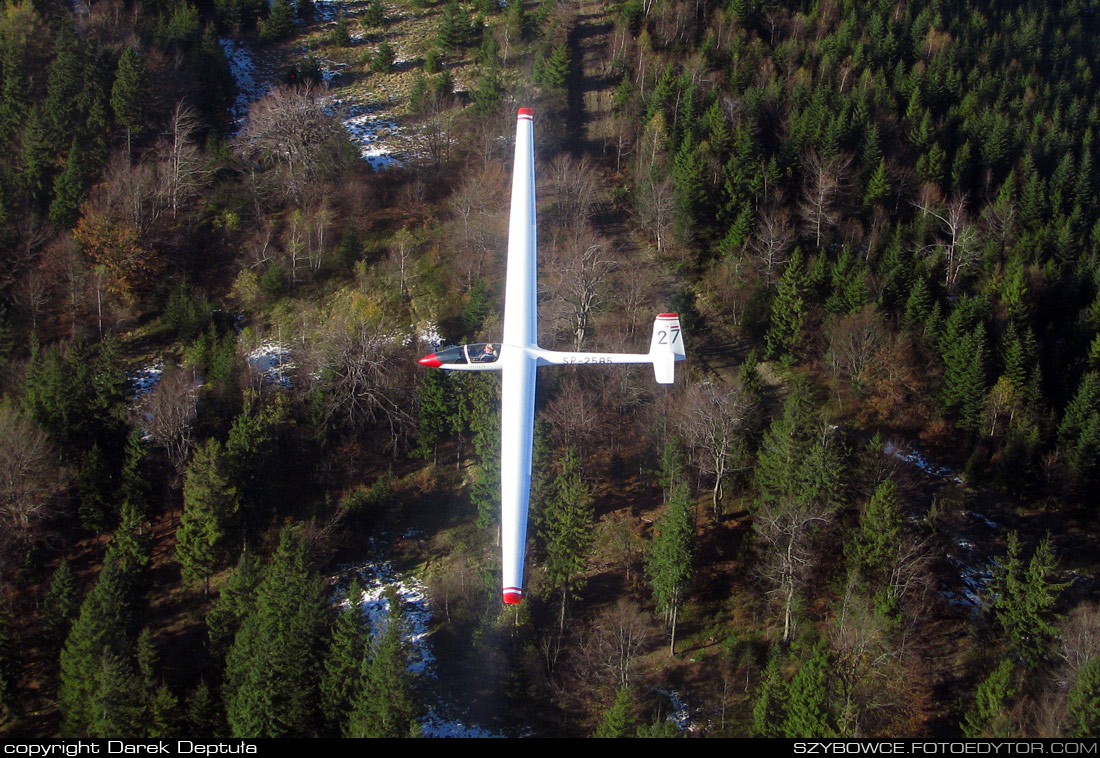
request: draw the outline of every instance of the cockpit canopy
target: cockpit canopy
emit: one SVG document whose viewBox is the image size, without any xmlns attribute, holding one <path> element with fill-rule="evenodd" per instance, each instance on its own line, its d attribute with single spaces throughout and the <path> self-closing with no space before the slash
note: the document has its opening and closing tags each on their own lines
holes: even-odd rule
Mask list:
<svg viewBox="0 0 1100 758">
<path fill-rule="evenodd" d="M 494 363 L 499 359 L 501 343 L 476 343 L 465 345 L 454 345 L 443 348 L 435 352 L 432 357 L 439 363 L 435 365 L 475 364 L 480 363 Z"/>
</svg>

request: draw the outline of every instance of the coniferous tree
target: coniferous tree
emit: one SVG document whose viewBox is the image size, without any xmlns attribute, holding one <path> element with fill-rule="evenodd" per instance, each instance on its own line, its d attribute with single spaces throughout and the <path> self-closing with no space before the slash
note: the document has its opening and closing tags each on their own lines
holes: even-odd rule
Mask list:
<svg viewBox="0 0 1100 758">
<path fill-rule="evenodd" d="M 1081 669 L 1069 691 L 1067 699 L 1067 722 L 1064 730 L 1065 736 L 1081 738 L 1095 737 L 1100 731 L 1100 656 L 1094 655 Z"/>
<path fill-rule="evenodd" d="M 985 737 L 1002 738 L 1011 736 L 1006 714 L 1009 703 L 1015 697 L 1017 689 L 1014 679 L 1015 664 L 1008 658 L 1001 660 L 997 668 L 977 687 L 974 703 L 961 725 L 964 736 L 971 738 L 981 738 Z"/>
<path fill-rule="evenodd" d="M 132 590 L 132 577 L 126 573 L 120 560 L 109 550 L 94 588 L 82 603 L 80 613 L 72 627 L 61 654 L 61 671 L 58 704 L 62 715 L 61 734 L 65 736 L 77 736 L 90 734 L 95 716 L 92 704 L 98 691 L 104 656 L 113 656 L 117 661 L 125 653 L 130 619 L 130 598 Z M 116 663 L 108 666 L 110 677 L 122 676 Z"/>
<path fill-rule="evenodd" d="M 252 611 L 255 601 L 255 590 L 262 577 L 260 565 L 250 550 L 244 549 L 228 581 L 222 587 L 218 598 L 206 618 L 210 654 L 216 661 L 222 663 L 238 632 L 243 621 Z"/>
<path fill-rule="evenodd" d="M 230 483 L 223 447 L 215 438 L 198 449 L 188 465 L 184 483 L 184 508 L 177 534 L 177 557 L 182 565 L 186 581 L 203 581 L 204 595 L 209 594 L 209 578 L 224 562 L 226 554 L 225 540 L 228 522 L 236 513 L 238 505 L 237 491 Z"/>
<path fill-rule="evenodd" d="M 391 590 L 388 596 L 389 612 L 384 626 L 374 639 L 370 658 L 362 674 L 362 686 L 348 720 L 345 736 L 358 738 L 369 737 L 389 738 L 415 736 L 418 730 L 416 705 L 407 668 L 407 654 L 404 638 L 404 614 L 399 597 Z"/>
<path fill-rule="evenodd" d="M 1100 472 L 1100 372 L 1090 371 L 1083 376 L 1073 399 L 1067 407 L 1058 431 L 1059 446 L 1074 473 L 1086 480 L 1094 479 Z"/>
<path fill-rule="evenodd" d="M 293 28 L 295 13 L 295 8 L 289 0 L 273 0 L 266 19 L 261 20 L 258 25 L 260 38 L 262 42 L 269 42 L 281 39 L 289 35 Z"/>
<path fill-rule="evenodd" d="M 224 688 L 228 720 L 233 735 L 239 737 L 284 737 L 317 735 L 320 726 L 318 688 L 326 623 L 326 605 L 320 581 L 303 540 L 292 528 L 285 528 L 281 534 L 278 548 L 256 591 L 255 607 L 243 621 L 227 657 Z"/>
<path fill-rule="evenodd" d="M 829 705 L 829 682 L 831 666 L 828 649 L 822 641 L 814 646 L 809 658 L 804 662 L 789 684 L 783 733 L 788 738 L 836 737 Z"/>
<path fill-rule="evenodd" d="M 42 607 L 43 646 L 52 665 L 57 665 L 56 657 L 59 653 L 79 612 L 80 606 L 74 575 L 68 562 L 62 561 L 55 571 Z"/>
<path fill-rule="evenodd" d="M 469 41 L 470 29 L 470 20 L 467 10 L 456 0 L 447 0 L 444 8 L 440 27 L 438 33 L 438 45 L 445 50 L 453 52 L 465 45 Z"/>
<path fill-rule="evenodd" d="M 478 510 L 477 526 L 484 529 L 498 521 L 500 508 L 500 383 L 495 371 L 490 376 L 481 381 L 466 383 L 471 389 L 472 405 L 470 423 L 474 436 L 473 446 L 479 461 L 478 477 L 472 486 L 471 497 Z"/>
<path fill-rule="evenodd" d="M 226 471 L 238 498 L 238 505 L 244 537 L 251 542 L 269 522 L 275 513 L 281 462 L 280 448 L 282 439 L 290 423 L 289 412 L 283 396 L 278 395 L 273 402 L 262 403 L 260 397 L 249 393 L 246 397 L 244 407 L 232 424 L 225 447 Z"/>
<path fill-rule="evenodd" d="M 45 117 L 46 133 L 46 144 L 51 154 L 56 157 L 65 151 L 82 122 L 82 106 L 84 102 L 82 95 L 90 68 L 90 63 L 79 38 L 70 29 L 65 29 L 59 36 L 55 50 L 56 54 L 48 69 L 45 100 L 43 102 L 42 113 Z"/>
<path fill-rule="evenodd" d="M 625 738 L 633 735 L 635 730 L 635 720 L 633 712 L 633 703 L 628 686 L 622 686 L 618 691 L 612 705 L 608 710 L 594 732 L 593 737 L 598 738 Z"/>
<path fill-rule="evenodd" d="M 333 626 L 329 648 L 324 660 L 324 671 L 320 685 L 323 712 L 326 724 L 326 733 L 330 736 L 340 736 L 350 716 L 352 705 L 356 702 L 361 683 L 360 676 L 364 666 L 365 652 L 369 637 L 364 627 L 365 621 L 361 606 L 363 590 L 357 579 L 353 579 L 347 591 L 347 607 L 342 609 Z"/>
<path fill-rule="evenodd" d="M 95 678 L 93 694 L 89 704 L 90 716 L 87 735 L 100 738 L 137 737 L 146 735 L 146 701 L 139 677 L 134 671 L 131 662 L 121 654 L 104 649 Z"/>
<path fill-rule="evenodd" d="M 786 718 L 785 705 L 787 693 L 787 687 L 781 672 L 779 655 L 773 654 L 769 659 L 761 677 L 752 711 L 752 719 L 749 729 L 749 735 L 753 737 L 775 738 L 783 736 L 783 725 Z"/>
<path fill-rule="evenodd" d="M 592 542 L 594 519 L 588 487 L 581 477 L 576 449 L 570 446 L 561 465 L 561 472 L 553 484 L 554 493 L 548 500 L 540 519 L 539 536 L 543 543 L 546 557 L 545 566 L 547 581 L 561 593 L 561 607 L 559 617 L 559 628 L 562 632 L 569 598 L 575 597 L 584 580 L 584 572 Z"/>
<path fill-rule="evenodd" d="M 664 512 L 654 526 L 655 534 L 649 543 L 646 554 L 645 569 L 658 611 L 663 614 L 670 629 L 670 655 L 674 654 L 676 628 L 678 613 L 693 572 L 695 533 L 695 519 L 686 482 L 680 481 L 673 485 L 670 498 Z"/>
<path fill-rule="evenodd" d="M 1057 562 L 1048 536 L 1041 541 L 1025 568 L 1018 534 L 1011 532 L 1008 537 L 1007 554 L 995 565 L 989 606 L 999 626 L 1004 630 L 1007 643 L 1016 656 L 1030 667 L 1035 667 L 1046 657 L 1048 647 L 1055 634 L 1055 624 L 1058 617 L 1055 610 L 1059 595 L 1066 584 L 1055 580 Z"/>
<path fill-rule="evenodd" d="M 788 364 L 797 362 L 801 351 L 805 314 L 805 304 L 804 297 L 805 285 L 801 256 L 797 253 L 786 266 L 777 286 L 776 293 L 772 305 L 769 329 L 765 337 L 768 358 L 778 358 Z"/>
<path fill-rule="evenodd" d="M 132 48 L 127 47 L 120 57 L 111 94 L 111 106 L 118 124 L 125 128 L 127 136 L 127 158 L 130 159 L 132 139 L 133 135 L 142 133 L 145 125 L 145 113 L 147 101 L 148 80 L 144 64 L 137 52 Z"/>
<path fill-rule="evenodd" d="M 147 713 L 146 734 L 149 738 L 160 739 L 170 739 L 180 736 L 181 730 L 180 703 L 167 684 L 161 682 L 151 692 L 146 709 Z"/>
<path fill-rule="evenodd" d="M 369 0 L 364 7 L 360 17 L 361 23 L 368 28 L 376 28 L 382 26 L 385 21 L 385 16 L 384 7 L 381 0 Z"/>
<path fill-rule="evenodd" d="M 419 412 L 417 446 L 413 451 L 414 456 L 424 459 L 431 457 L 436 462 L 439 441 L 451 430 L 452 415 L 455 411 L 454 393 L 447 371 L 428 371 L 423 374 L 418 391 L 418 408 Z"/>
<path fill-rule="evenodd" d="M 206 736 L 212 738 L 223 737 L 226 733 L 225 719 L 222 706 L 216 694 L 203 678 L 199 682 L 187 703 L 186 721 L 191 733 Z"/>
<path fill-rule="evenodd" d="M 65 170 L 56 176 L 53 186 L 53 200 L 50 205 L 49 212 L 50 219 L 61 228 L 72 229 L 79 217 L 79 208 L 86 195 L 86 181 L 80 146 L 74 136 L 69 150 Z"/>
<path fill-rule="evenodd" d="M 868 580 L 877 581 L 886 577 L 892 567 L 897 542 L 903 522 L 903 516 L 898 501 L 896 487 L 891 479 L 887 479 L 879 484 L 867 505 L 860 519 L 860 526 L 853 549 L 853 565 Z"/>
</svg>

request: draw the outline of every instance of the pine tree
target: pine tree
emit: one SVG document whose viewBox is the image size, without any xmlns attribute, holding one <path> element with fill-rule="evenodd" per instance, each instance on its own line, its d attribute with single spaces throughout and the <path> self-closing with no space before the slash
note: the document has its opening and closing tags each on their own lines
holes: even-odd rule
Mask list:
<svg viewBox="0 0 1100 758">
<path fill-rule="evenodd" d="M 100 659 L 100 664 L 94 680 L 94 693 L 89 703 L 90 717 L 87 735 L 100 738 L 137 737 L 146 735 L 145 727 L 146 704 L 139 678 L 133 670 L 131 663 L 122 655 L 105 649 Z"/>
<path fill-rule="evenodd" d="M 79 612 L 80 607 L 74 575 L 68 562 L 62 561 L 55 571 L 42 607 L 43 646 L 52 665 L 57 665 L 56 657 L 59 653 Z"/>
<path fill-rule="evenodd" d="M 385 16 L 384 7 L 381 0 L 368 0 L 360 17 L 361 23 L 368 28 L 377 28 L 382 26 L 385 22 Z"/>
<path fill-rule="evenodd" d="M 275 512 L 274 506 L 278 501 L 280 466 L 282 459 L 280 453 L 281 441 L 290 423 L 288 407 L 283 396 L 278 394 L 272 402 L 263 403 L 259 396 L 249 393 L 246 397 L 243 410 L 234 420 L 225 446 L 226 470 L 230 482 L 237 493 L 241 524 L 245 538 L 251 541 L 267 526 Z"/>
<path fill-rule="evenodd" d="M 808 458 L 807 453 L 812 443 L 811 435 L 818 418 L 812 395 L 812 388 L 808 380 L 801 374 L 792 384 L 779 416 L 775 418 L 764 435 L 760 446 L 755 474 L 756 486 L 762 500 L 779 501 L 796 497 L 802 476 L 798 472 Z"/>
<path fill-rule="evenodd" d="M 293 28 L 295 13 L 295 9 L 289 0 L 273 0 L 267 18 L 260 21 L 258 27 L 261 41 L 268 42 L 279 40 L 289 35 Z"/>
<path fill-rule="evenodd" d="M 961 725 L 963 735 L 969 738 L 1005 738 L 1010 736 L 1006 712 L 1011 701 L 1015 697 L 1017 689 L 1014 679 L 1015 664 L 1008 658 L 1001 660 L 998 666 L 978 687 L 975 694 L 975 702 Z"/>
<path fill-rule="evenodd" d="M 561 472 L 553 484 L 554 492 L 541 515 L 539 535 L 544 545 L 546 578 L 550 585 L 561 592 L 561 603 L 559 629 L 563 630 L 568 600 L 576 596 L 584 581 L 588 555 L 592 542 L 594 519 L 588 487 L 581 477 L 576 449 L 570 446 L 561 465 Z"/>
<path fill-rule="evenodd" d="M 80 216 L 79 208 L 86 195 L 86 181 L 80 146 L 74 136 L 69 151 L 65 170 L 56 176 L 53 186 L 53 198 L 49 210 L 49 218 L 60 227 L 71 230 Z"/>
<path fill-rule="evenodd" d="M 143 131 L 146 120 L 145 116 L 148 82 L 144 64 L 137 52 L 132 48 L 127 47 L 120 57 L 111 94 L 111 106 L 118 124 L 126 129 L 127 137 L 127 158 L 130 159 L 132 136 Z"/>
<path fill-rule="evenodd" d="M 470 20 L 467 10 L 456 0 L 447 0 L 444 10 L 438 35 L 438 43 L 442 49 L 453 52 L 465 45 L 469 41 L 470 31 Z"/>
<path fill-rule="evenodd" d="M 772 304 L 769 328 L 765 336 L 768 357 L 780 359 L 789 364 L 796 362 L 800 354 L 803 340 L 803 324 L 805 316 L 805 307 L 804 298 L 805 286 L 801 255 L 796 252 L 786 267 L 777 285 L 776 294 Z"/>
<path fill-rule="evenodd" d="M 903 516 L 897 497 L 896 488 L 892 480 L 886 478 L 875 490 L 860 519 L 860 526 L 853 550 L 853 565 L 868 582 L 878 583 L 887 578 L 894 562 L 897 543 L 903 522 Z"/>
<path fill-rule="evenodd" d="M 783 733 L 787 738 L 826 738 L 836 736 L 829 705 L 829 684 L 831 665 L 828 650 L 824 642 L 819 642 L 813 649 L 808 660 L 804 662 L 789 684 Z"/>
<path fill-rule="evenodd" d="M 364 628 L 364 617 L 361 606 L 363 590 L 357 579 L 353 579 L 347 591 L 347 607 L 342 609 L 333 626 L 328 651 L 324 660 L 324 671 L 320 685 L 322 709 L 326 724 L 326 733 L 330 736 L 340 736 L 344 726 L 348 721 L 353 703 L 356 702 L 360 686 L 360 674 L 363 668 L 368 636 Z"/>
<path fill-rule="evenodd" d="M 182 565 L 185 581 L 203 581 L 204 595 L 209 594 L 209 578 L 224 562 L 226 551 L 224 542 L 229 520 L 236 514 L 238 503 L 237 490 L 230 484 L 223 447 L 215 438 L 198 449 L 188 465 L 184 483 L 184 508 L 177 534 L 177 557 Z"/>
<path fill-rule="evenodd" d="M 873 208 L 884 203 L 888 197 L 891 189 L 887 172 L 885 159 L 881 159 L 878 165 L 868 181 L 863 200 L 864 206 L 868 208 Z"/>
<path fill-rule="evenodd" d="M 783 725 L 786 719 L 785 705 L 787 693 L 787 687 L 781 672 L 779 655 L 772 654 L 758 684 L 756 697 L 752 711 L 752 719 L 748 734 L 753 737 L 775 738 L 783 736 Z"/>
<path fill-rule="evenodd" d="M 120 657 L 126 650 L 130 617 L 130 598 L 132 590 L 132 578 L 124 570 L 121 562 L 109 550 L 95 586 L 82 603 L 80 613 L 73 625 L 61 654 L 61 671 L 58 704 L 62 715 L 61 734 L 65 736 L 79 736 L 91 733 L 94 713 L 92 704 L 98 690 L 104 655 Z"/>
<path fill-rule="evenodd" d="M 1080 670 L 1068 693 L 1067 702 L 1067 722 L 1064 729 L 1065 736 L 1080 738 L 1095 738 L 1100 732 L 1100 656 L 1094 655 Z"/>
<path fill-rule="evenodd" d="M 633 704 L 629 688 L 623 685 L 618 691 L 612 705 L 608 710 L 594 732 L 593 737 L 598 738 L 623 738 L 632 736 L 635 730 L 635 721 L 633 711 Z"/>
<path fill-rule="evenodd" d="M 999 626 L 1004 630 L 1007 643 L 1015 654 L 1030 667 L 1035 667 L 1045 659 L 1050 642 L 1055 636 L 1055 625 L 1058 618 L 1055 609 L 1060 594 L 1067 584 L 1056 581 L 1057 563 L 1049 537 L 1042 539 L 1025 568 L 1018 535 L 1013 531 L 1009 534 L 1006 556 L 994 567 L 989 606 Z"/>
<path fill-rule="evenodd" d="M 89 60 L 78 37 L 66 27 L 58 37 L 55 57 L 48 69 L 45 100 L 42 105 L 46 128 L 46 145 L 50 154 L 55 157 L 61 155 L 68 146 L 82 123 L 82 94 L 89 69 Z"/>
<path fill-rule="evenodd" d="M 367 737 L 386 738 L 414 736 L 418 730 L 416 705 L 407 668 L 407 653 L 403 635 L 405 623 L 400 599 L 391 589 L 387 598 L 389 611 L 385 626 L 378 633 L 373 643 L 371 657 L 362 674 L 362 687 L 348 721 L 345 736 L 359 738 Z"/>
<path fill-rule="evenodd" d="M 478 510 L 477 523 L 478 528 L 487 528 L 498 521 L 500 509 L 500 383 L 495 372 L 491 372 L 489 377 L 478 376 L 479 381 L 466 384 L 471 388 L 472 409 L 470 425 L 474 435 L 473 447 L 479 459 L 478 476 L 472 487 L 471 498 Z"/>
<path fill-rule="evenodd" d="M 564 43 L 555 47 L 536 72 L 535 79 L 536 83 L 551 90 L 563 90 L 567 85 L 570 74 L 571 62 L 571 54 L 568 46 Z"/>
<path fill-rule="evenodd" d="M 418 428 L 417 445 L 412 454 L 422 459 L 432 458 L 437 463 L 438 442 L 451 430 L 451 417 L 454 412 L 454 391 L 446 371 L 425 371 L 423 375 L 417 392 L 418 402 Z"/>
<path fill-rule="evenodd" d="M 199 682 L 188 701 L 187 707 L 186 722 L 191 733 L 217 739 L 226 735 L 225 719 L 221 704 L 216 695 L 211 689 L 203 677 Z"/>
<path fill-rule="evenodd" d="M 278 548 L 256 591 L 255 607 L 244 620 L 227 657 L 224 688 L 229 726 L 234 736 L 247 738 L 268 737 L 314 736 L 319 730 L 318 684 L 326 625 L 326 604 L 320 579 L 313 566 L 305 543 L 295 530 L 286 527 L 281 534 Z"/>
<path fill-rule="evenodd" d="M 673 485 L 668 505 L 654 527 L 655 535 L 650 541 L 646 552 L 645 569 L 658 611 L 663 614 L 670 629 L 670 656 L 674 654 L 676 626 L 679 609 L 693 573 L 695 534 L 695 519 L 686 482 L 680 481 Z"/>
<path fill-rule="evenodd" d="M 249 550 L 245 549 L 238 560 L 235 568 L 228 580 L 222 587 L 220 594 L 206 618 L 210 654 L 219 664 L 224 663 L 224 659 L 236 636 L 244 619 L 250 614 L 254 606 L 256 588 L 263 576 L 257 560 Z"/>
<path fill-rule="evenodd" d="M 181 731 L 180 705 L 179 701 L 167 685 L 162 682 L 152 690 L 147 707 L 147 720 L 145 733 L 149 738 L 158 739 L 171 739 L 179 736 Z M 209 733 L 201 732 L 204 736 Z"/>
<path fill-rule="evenodd" d="M 1087 480 L 1095 478 L 1100 474 L 1100 372 L 1090 371 L 1083 376 L 1074 397 L 1067 406 L 1058 432 L 1059 446 L 1071 468 L 1077 475 Z"/>
</svg>

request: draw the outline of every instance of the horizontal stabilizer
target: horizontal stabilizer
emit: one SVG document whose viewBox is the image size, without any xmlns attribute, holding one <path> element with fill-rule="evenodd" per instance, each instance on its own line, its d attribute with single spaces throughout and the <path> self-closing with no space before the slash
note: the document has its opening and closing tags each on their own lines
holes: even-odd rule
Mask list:
<svg viewBox="0 0 1100 758">
<path fill-rule="evenodd" d="M 655 318 L 649 354 L 653 363 L 657 383 L 670 384 L 674 383 L 674 372 L 675 362 L 684 360 L 686 356 L 678 314 L 668 313 L 662 313 Z"/>
</svg>

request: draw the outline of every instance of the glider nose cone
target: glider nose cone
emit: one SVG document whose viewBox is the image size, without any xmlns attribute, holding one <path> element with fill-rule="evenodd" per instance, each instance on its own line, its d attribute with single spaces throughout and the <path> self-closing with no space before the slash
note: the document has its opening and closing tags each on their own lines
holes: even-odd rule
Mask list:
<svg viewBox="0 0 1100 758">
<path fill-rule="evenodd" d="M 435 352 L 419 359 L 418 363 L 425 366 L 434 367 L 441 367 L 442 365 L 441 361 L 437 358 Z"/>
<path fill-rule="evenodd" d="M 521 602 L 522 596 L 521 590 L 514 588 L 506 588 L 503 592 L 503 602 L 506 604 L 518 604 Z"/>
</svg>

